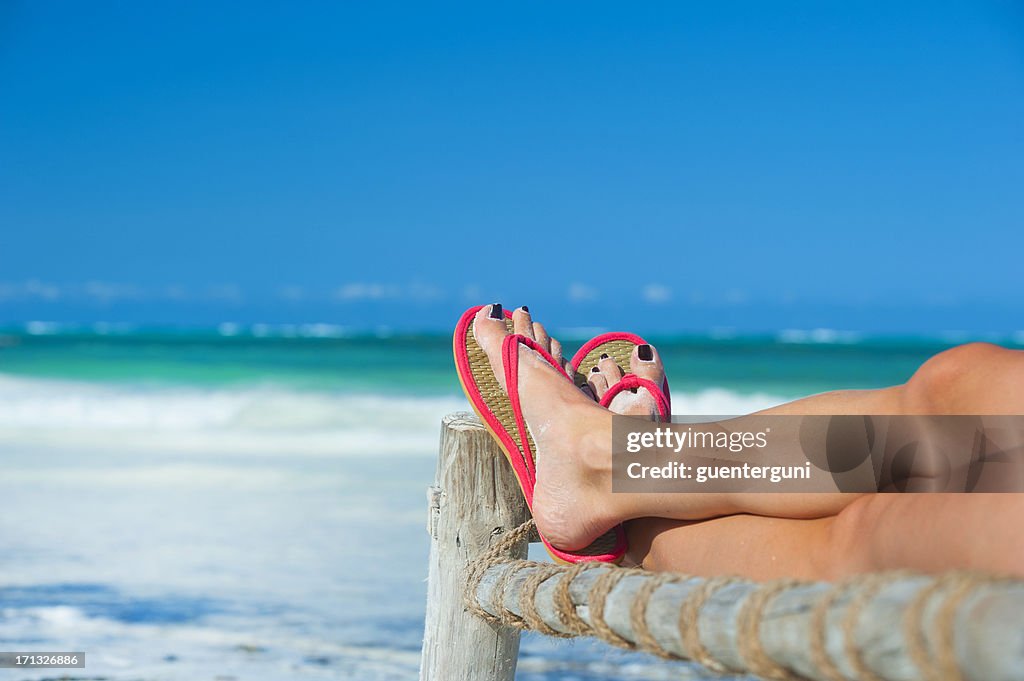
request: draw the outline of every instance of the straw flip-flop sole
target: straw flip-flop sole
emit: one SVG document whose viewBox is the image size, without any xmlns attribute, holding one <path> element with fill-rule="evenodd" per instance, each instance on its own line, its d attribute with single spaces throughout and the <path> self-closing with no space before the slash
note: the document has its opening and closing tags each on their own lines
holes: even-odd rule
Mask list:
<svg viewBox="0 0 1024 681">
<path fill-rule="evenodd" d="M 491 367 L 489 359 L 477 342 L 472 332 L 473 319 L 481 307 L 475 307 L 465 312 L 456 329 L 453 340 L 453 347 L 460 384 L 472 407 L 488 431 L 499 445 L 507 461 L 514 471 L 521 490 L 528 504 L 532 509 L 533 483 L 527 477 L 526 469 L 533 469 L 535 462 L 526 460 L 513 405 L 509 396 L 501 387 Z M 564 551 L 552 546 L 544 539 L 544 545 L 552 559 L 559 563 L 568 564 L 597 561 L 604 562 L 619 562 L 624 555 L 626 546 L 624 530 L 621 525 L 605 533 L 586 548 L 578 551 Z M 528 452 L 536 452 L 536 446 L 527 428 L 525 435 Z M 507 310 L 505 322 L 508 332 L 512 333 L 511 315 Z"/>
<path fill-rule="evenodd" d="M 600 334 L 583 345 L 571 360 L 570 364 L 573 371 L 573 382 L 581 388 L 587 385 L 590 372 L 599 362 L 605 353 L 617 364 L 625 379 L 631 375 L 630 361 L 635 347 L 648 343 L 643 338 L 634 334 L 619 332 Z M 671 400 L 667 376 L 660 387 L 661 396 L 654 394 L 663 420 L 669 420 L 671 416 Z M 623 385 L 635 390 L 637 381 L 627 379 Z"/>
</svg>

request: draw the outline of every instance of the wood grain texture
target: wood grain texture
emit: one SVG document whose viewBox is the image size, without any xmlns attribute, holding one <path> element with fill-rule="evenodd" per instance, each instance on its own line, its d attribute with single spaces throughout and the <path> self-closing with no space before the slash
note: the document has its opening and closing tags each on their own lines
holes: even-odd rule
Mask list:
<svg viewBox="0 0 1024 681">
<path fill-rule="evenodd" d="M 526 521 L 529 514 L 513 473 L 500 449 L 474 415 L 456 412 L 442 420 L 440 450 L 434 485 L 428 491 L 428 531 L 431 536 L 427 608 L 420 674 L 421 681 L 510 681 L 514 678 L 519 647 L 519 630 L 490 624 L 468 612 L 464 605 L 467 565 L 482 554 L 505 533 Z M 525 557 L 527 548 L 524 542 L 518 557 Z"/>
</svg>

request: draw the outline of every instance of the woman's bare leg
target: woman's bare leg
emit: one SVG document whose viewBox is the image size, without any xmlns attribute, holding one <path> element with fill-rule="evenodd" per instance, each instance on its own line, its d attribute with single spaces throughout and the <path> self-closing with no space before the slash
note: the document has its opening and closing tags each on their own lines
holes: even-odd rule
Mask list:
<svg viewBox="0 0 1024 681">
<path fill-rule="evenodd" d="M 626 559 L 647 569 L 675 571 L 704 576 L 736 574 L 760 581 L 785 577 L 818 580 L 837 580 L 860 573 L 894 569 L 911 569 L 926 572 L 965 569 L 1024 576 L 1024 544 L 1017 525 L 1024 512 L 1024 494 L 960 494 L 880 494 L 863 496 L 833 517 L 806 520 L 738 515 L 703 521 L 684 522 L 652 518 L 627 523 L 630 549 Z"/>
<path fill-rule="evenodd" d="M 934 356 L 924 363 L 905 384 L 876 390 L 851 390 L 831 392 L 800 399 L 759 412 L 765 414 L 829 415 L 834 414 L 905 415 L 941 415 L 964 414 L 1005 415 L 1024 414 L 1024 352 L 985 343 L 972 343 L 950 349 Z"/>
<path fill-rule="evenodd" d="M 863 572 L 902 568 L 922 570 L 977 569 L 1024 576 L 1024 545 L 1015 520 L 1024 514 L 1024 494 L 878 494 L 861 496 L 830 517 L 807 520 L 739 515 L 702 521 L 683 522 L 659 518 L 645 518 L 629 522 L 630 560 L 649 569 L 672 570 L 704 575 L 739 573 L 758 580 L 789 576 L 813 579 L 838 579 Z M 924 364 L 905 385 L 874 391 L 847 391 L 814 396 L 767 410 L 763 413 L 796 414 L 1024 414 L 1024 353 L 986 344 L 971 344 L 940 353 Z"/>
<path fill-rule="evenodd" d="M 611 494 L 611 414 L 592 402 L 531 351 L 520 349 L 520 395 L 524 416 L 538 446 L 537 483 L 534 492 L 534 514 L 541 532 L 555 545 L 569 550 L 581 548 L 612 526 L 626 520 L 655 516 L 682 520 L 703 519 L 740 513 L 753 513 L 783 517 L 808 518 L 834 515 L 857 497 L 843 494 Z M 950 413 L 939 409 L 925 410 L 932 404 L 946 409 L 946 404 L 932 399 L 927 389 L 945 374 L 953 375 L 948 362 L 933 362 L 925 364 L 933 367 L 902 386 L 883 390 L 834 393 L 808 398 L 778 409 L 773 413 Z M 1024 354 L 986 346 L 978 354 L 986 354 L 984 374 L 996 381 L 996 385 L 975 384 L 987 394 L 1018 395 L 1024 403 L 1021 387 L 1010 393 L 999 384 L 1010 376 L 1024 375 Z M 500 348 L 507 331 L 501 313 L 484 307 L 474 320 L 474 333 L 483 350 L 487 353 L 499 383 L 505 383 Z M 537 329 L 527 311 L 520 308 L 512 316 L 517 332 L 533 336 Z M 1005 414 L 1010 408 L 1008 402 L 1001 405 Z"/>
<path fill-rule="evenodd" d="M 747 512 L 806 517 L 818 517 L 832 513 L 849 501 L 848 495 L 777 494 L 767 495 L 737 494 L 611 494 L 612 452 L 612 413 L 596 404 L 531 350 L 519 348 L 519 395 L 524 417 L 537 446 L 537 482 L 534 489 L 533 510 L 540 531 L 555 546 L 569 550 L 585 547 L 603 532 L 628 519 L 655 516 L 682 519 L 700 519 Z M 501 348 L 508 332 L 502 311 L 484 307 L 476 316 L 473 327 L 475 338 L 490 360 L 496 378 L 503 387 L 505 379 Z M 519 308 L 513 312 L 513 327 L 517 333 L 534 337 L 539 329 L 526 310 Z"/>
</svg>

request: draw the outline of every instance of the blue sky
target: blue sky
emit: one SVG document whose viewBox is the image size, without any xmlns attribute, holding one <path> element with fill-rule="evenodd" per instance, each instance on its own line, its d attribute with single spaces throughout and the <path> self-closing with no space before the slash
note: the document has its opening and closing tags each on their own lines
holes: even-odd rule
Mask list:
<svg viewBox="0 0 1024 681">
<path fill-rule="evenodd" d="M 830 328 L 897 332 L 946 330 L 1005 331 L 1024 329 L 1024 126 L 1024 12 L 1013 2 L 997 3 L 506 3 L 23 3 L 0 7 L 0 322 L 40 320 L 179 323 L 319 321 L 357 326 L 445 328 L 466 304 L 500 299 L 510 306 L 524 302 L 555 325 L 633 325 L 639 330 Z"/>
</svg>

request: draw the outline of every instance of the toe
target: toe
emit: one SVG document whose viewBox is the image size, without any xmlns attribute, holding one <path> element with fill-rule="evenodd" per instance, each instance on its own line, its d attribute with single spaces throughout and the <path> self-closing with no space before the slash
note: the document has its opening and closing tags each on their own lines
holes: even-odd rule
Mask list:
<svg viewBox="0 0 1024 681">
<path fill-rule="evenodd" d="M 475 316 L 473 324 L 473 336 L 490 361 L 491 367 L 500 385 L 504 388 L 504 375 L 501 349 L 504 338 L 509 334 L 501 304 L 496 304 L 483 306 Z"/>
<path fill-rule="evenodd" d="M 630 360 L 630 368 L 631 372 L 642 378 L 650 380 L 660 387 L 664 379 L 664 369 L 660 356 L 654 346 L 650 345 L 638 345 L 633 350 Z"/>
<path fill-rule="evenodd" d="M 532 318 L 531 319 L 528 307 L 523 306 L 513 311 L 512 317 L 513 323 L 513 332 L 535 340 Z"/>
<path fill-rule="evenodd" d="M 600 399 L 596 396 L 595 392 L 588 383 L 587 383 L 579 387 L 581 391 L 588 399 L 595 400 Z"/>
<path fill-rule="evenodd" d="M 509 334 L 502 305 L 498 302 L 491 305 L 484 305 L 475 315 L 473 326 L 473 334 L 477 342 L 486 353 L 490 354 L 496 351 L 500 353 L 501 345 L 505 336 Z"/>
<path fill-rule="evenodd" d="M 644 388 L 640 388 L 634 392 L 626 391 L 622 392 L 614 399 L 609 407 L 617 413 L 655 417 L 659 417 L 658 401 L 650 391 Z M 640 345 L 634 348 L 630 360 L 630 371 L 641 378 L 649 380 L 660 388 L 664 381 L 664 372 L 660 357 L 655 349 L 649 345 Z"/>
<path fill-rule="evenodd" d="M 605 378 L 609 386 L 613 385 L 621 379 L 623 374 L 622 371 L 613 358 L 606 354 L 602 354 L 596 366 L 599 367 L 600 371 Z"/>
<path fill-rule="evenodd" d="M 567 365 L 567 363 L 564 358 L 563 351 L 561 344 L 557 339 L 551 338 L 550 341 L 550 352 L 552 356 L 560 366 Z M 567 370 L 567 374 L 572 375 L 571 367 Z"/>
<path fill-rule="evenodd" d="M 609 385 L 606 378 L 601 371 L 599 367 L 596 365 L 588 375 L 587 380 L 588 384 L 595 397 L 599 400 L 607 392 Z"/>
<path fill-rule="evenodd" d="M 533 321 L 532 328 L 533 336 L 540 346 L 550 353 L 551 350 L 551 340 L 542 324 Z"/>
</svg>

